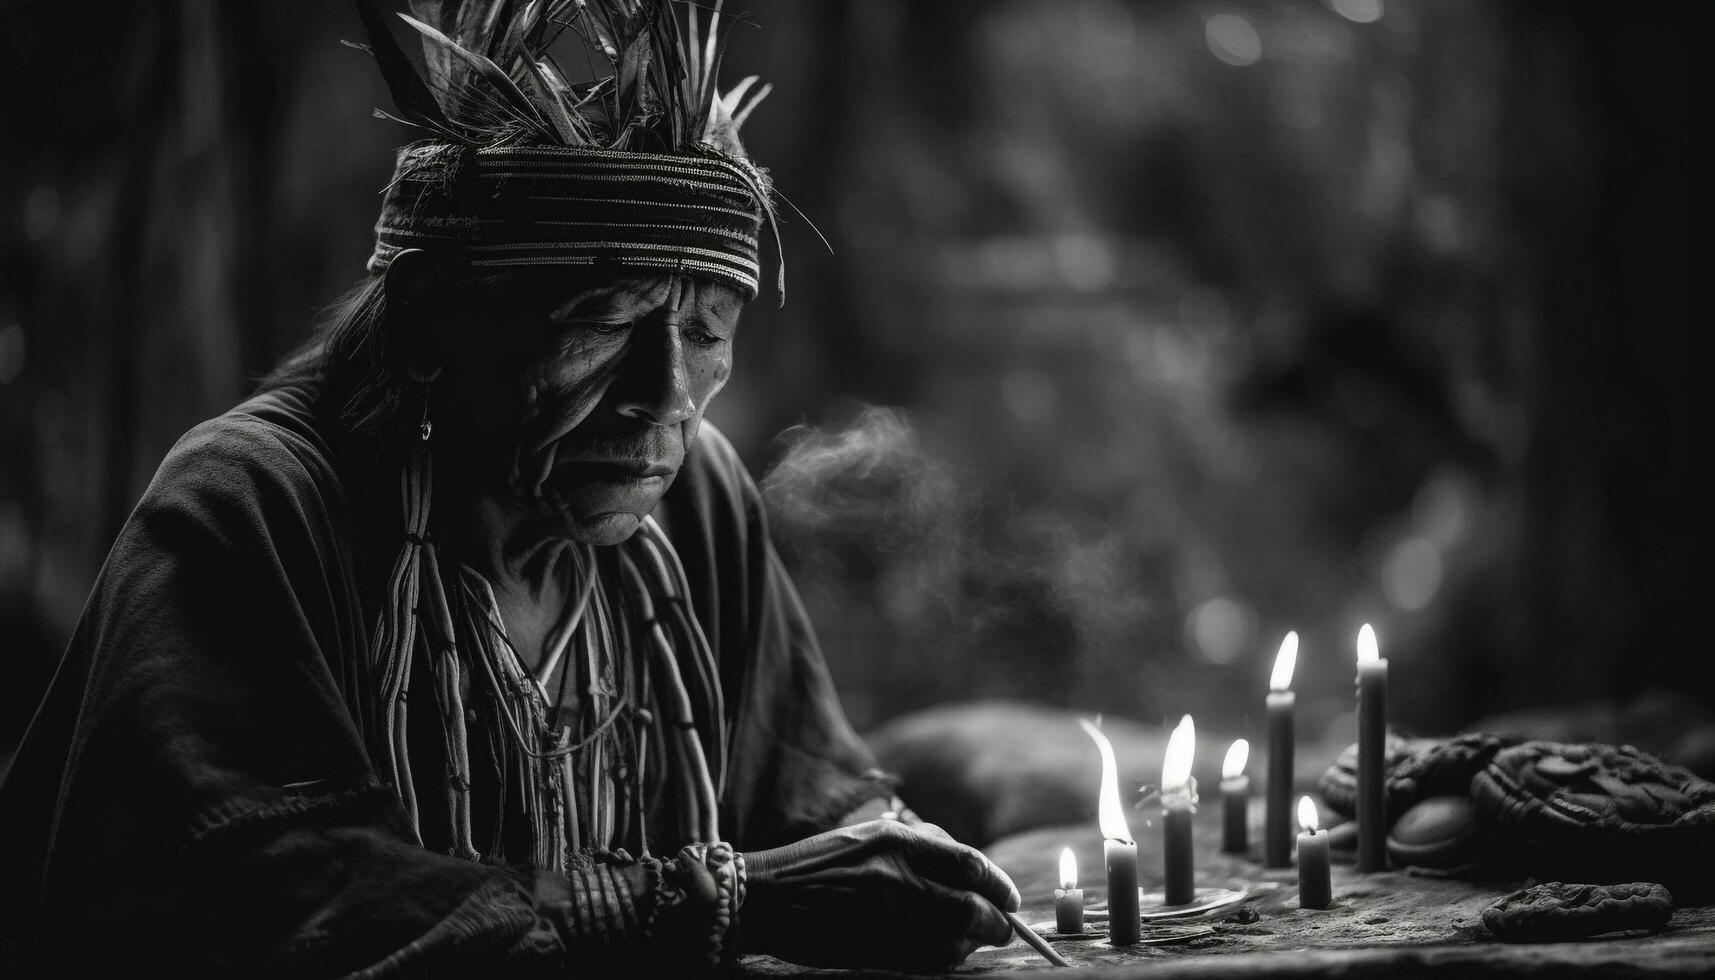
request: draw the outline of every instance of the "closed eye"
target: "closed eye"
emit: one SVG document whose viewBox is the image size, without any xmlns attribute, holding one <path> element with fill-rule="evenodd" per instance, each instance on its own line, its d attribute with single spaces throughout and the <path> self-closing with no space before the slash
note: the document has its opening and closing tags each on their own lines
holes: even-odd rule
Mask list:
<svg viewBox="0 0 1715 980">
<path fill-rule="evenodd" d="M 704 327 L 693 327 L 686 330 L 683 335 L 688 341 L 703 347 L 714 347 L 726 342 L 726 338 Z"/>
</svg>

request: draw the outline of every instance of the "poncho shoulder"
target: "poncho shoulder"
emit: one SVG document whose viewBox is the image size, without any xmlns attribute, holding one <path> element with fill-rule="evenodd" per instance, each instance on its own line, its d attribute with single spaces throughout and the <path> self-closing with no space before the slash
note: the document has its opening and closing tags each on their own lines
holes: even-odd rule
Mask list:
<svg viewBox="0 0 1715 980">
<path fill-rule="evenodd" d="M 304 391 L 270 391 L 188 432 L 169 453 L 112 548 L 50 689 L 0 790 L 0 881 L 0 966 L 42 955 L 69 962 L 117 958 L 178 964 L 180 974 L 253 974 L 261 962 L 321 976 L 546 959 L 558 951 L 544 930 L 534 869 L 477 864 L 426 850 L 409 839 L 397 797 L 377 779 L 343 693 L 366 662 L 369 616 L 360 597 L 353 518 L 346 487 Z M 659 514 L 684 562 L 697 613 L 721 667 L 733 756 L 722 807 L 722 833 L 743 849 L 772 846 L 811 833 L 884 790 L 867 751 L 847 726 L 803 610 L 770 542 L 760 497 L 727 440 L 707 426 Z"/>
</svg>

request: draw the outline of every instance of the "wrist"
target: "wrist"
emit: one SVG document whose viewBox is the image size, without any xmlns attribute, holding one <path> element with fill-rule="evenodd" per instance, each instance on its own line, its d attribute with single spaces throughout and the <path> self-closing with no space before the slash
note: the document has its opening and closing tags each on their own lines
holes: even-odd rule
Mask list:
<svg viewBox="0 0 1715 980">
<path fill-rule="evenodd" d="M 748 891 L 745 858 L 726 843 L 686 845 L 675 857 L 664 860 L 644 859 L 646 905 L 645 934 L 657 944 L 698 952 L 705 967 L 719 967 L 736 955 L 739 912 Z"/>
</svg>

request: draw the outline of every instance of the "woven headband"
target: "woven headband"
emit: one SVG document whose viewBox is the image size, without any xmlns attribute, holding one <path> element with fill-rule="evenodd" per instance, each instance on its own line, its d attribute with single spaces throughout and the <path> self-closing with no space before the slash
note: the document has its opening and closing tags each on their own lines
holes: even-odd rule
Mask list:
<svg viewBox="0 0 1715 980">
<path fill-rule="evenodd" d="M 764 218 L 765 178 L 755 169 L 724 155 L 667 154 L 579 147 L 543 146 L 466 147 L 442 143 L 416 143 L 401 149 L 376 227 L 376 246 L 367 267 L 379 274 L 404 249 L 417 248 L 461 259 L 473 267 L 588 266 L 606 263 L 635 268 L 678 270 L 719 278 L 738 286 L 748 300 L 759 290 L 758 238 Z"/>
</svg>

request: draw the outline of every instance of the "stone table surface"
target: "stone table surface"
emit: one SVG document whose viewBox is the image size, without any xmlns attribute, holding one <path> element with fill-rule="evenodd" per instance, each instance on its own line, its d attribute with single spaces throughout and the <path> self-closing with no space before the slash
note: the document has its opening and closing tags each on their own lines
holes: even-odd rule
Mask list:
<svg viewBox="0 0 1715 980">
<path fill-rule="evenodd" d="M 1254 856 L 1218 854 L 1218 808 L 1204 803 L 1197 827 L 1198 886 L 1246 890 L 1244 901 L 1194 918 L 1145 923 L 1146 940 L 1154 928 L 1212 927 L 1213 933 L 1181 943 L 1116 949 L 1099 940 L 1057 941 L 1054 948 L 1093 977 L 1485 977 L 1587 976 L 1715 978 L 1715 906 L 1679 907 L 1665 931 L 1649 936 L 1605 937 L 1585 942 L 1523 945 L 1498 942 L 1481 924 L 1482 909 L 1523 882 L 1473 881 L 1402 871 L 1363 875 L 1339 863 L 1333 869 L 1334 907 L 1324 911 L 1298 910 L 1295 869 L 1264 869 Z M 1023 917 L 1030 923 L 1051 922 L 1060 848 L 1074 848 L 1088 905 L 1105 900 L 1100 838 L 1092 825 L 1027 830 L 984 849 L 1014 879 L 1024 899 Z M 1016 937 L 1008 947 L 978 950 L 953 974 L 1025 973 L 1053 968 Z M 1160 889 L 1160 826 L 1133 819 L 1133 832 L 1139 843 L 1140 882 L 1146 892 Z M 891 976 L 890 972 L 809 970 L 766 957 L 748 957 L 742 971 L 753 976 Z M 1253 812 L 1253 843 L 1259 843 L 1260 812 Z"/>
</svg>

